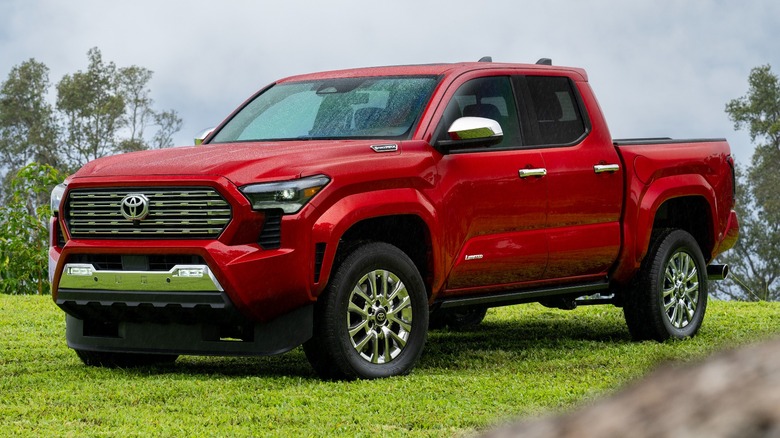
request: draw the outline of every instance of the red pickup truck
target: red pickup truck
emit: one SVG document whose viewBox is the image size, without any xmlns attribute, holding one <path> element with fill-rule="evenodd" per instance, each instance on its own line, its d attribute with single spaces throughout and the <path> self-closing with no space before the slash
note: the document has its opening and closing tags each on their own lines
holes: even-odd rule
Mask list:
<svg viewBox="0 0 780 438">
<path fill-rule="evenodd" d="M 138 152 L 99 159 L 87 164 L 52 192 L 50 271 L 53 299 L 67 314 L 67 343 L 89 365 L 122 366 L 175 360 L 178 355 L 262 355 L 282 353 L 301 345 L 316 372 L 324 378 L 375 378 L 408 373 L 422 354 L 429 326 L 478 324 L 489 307 L 530 302 L 571 309 L 580 304 L 611 304 L 623 307 L 632 338 L 660 340 L 693 336 L 703 322 L 710 280 L 727 276 L 727 266 L 707 265 L 736 242 L 739 227 L 734 210 L 734 169 L 726 140 L 612 139 L 583 69 L 537 64 L 468 63 L 368 68 L 301 75 L 274 82 L 250 98 L 197 146 Z"/>
</svg>

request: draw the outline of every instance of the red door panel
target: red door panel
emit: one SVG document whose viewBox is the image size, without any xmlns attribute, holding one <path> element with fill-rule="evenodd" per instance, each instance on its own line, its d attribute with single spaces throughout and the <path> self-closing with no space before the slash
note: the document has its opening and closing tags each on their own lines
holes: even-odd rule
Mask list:
<svg viewBox="0 0 780 438">
<path fill-rule="evenodd" d="M 587 137 L 584 142 L 576 146 L 547 149 L 543 151 L 548 173 L 548 215 L 547 222 L 550 245 L 550 257 L 545 279 L 605 274 L 617 257 L 620 246 L 620 218 L 622 206 L 623 182 L 623 172 L 617 152 L 611 144 L 597 144 L 598 138 Z"/>
<path fill-rule="evenodd" d="M 448 253 L 455 255 L 447 284 L 447 290 L 490 286 L 537 280 L 542 277 L 547 263 L 547 238 L 544 232 L 547 205 L 547 182 L 544 176 L 520 177 L 519 171 L 525 169 L 545 169 L 540 152 L 532 150 L 513 150 L 509 151 L 477 152 L 449 155 L 442 158 L 439 169 L 442 180 L 440 185 L 445 206 L 442 218 L 449 233 L 445 238 Z"/>
</svg>

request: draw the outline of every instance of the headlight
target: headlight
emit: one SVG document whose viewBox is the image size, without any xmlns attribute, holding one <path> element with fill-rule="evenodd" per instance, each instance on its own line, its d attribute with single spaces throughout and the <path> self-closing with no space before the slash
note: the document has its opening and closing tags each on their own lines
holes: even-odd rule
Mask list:
<svg viewBox="0 0 780 438">
<path fill-rule="evenodd" d="M 62 183 L 54 187 L 51 193 L 50 199 L 50 203 L 52 214 L 58 213 L 60 204 L 68 184 Z"/>
<path fill-rule="evenodd" d="M 289 181 L 254 184 L 245 186 L 240 188 L 241 191 L 251 203 L 254 210 L 281 209 L 286 214 L 296 213 L 314 196 L 326 185 L 330 182 L 329 178 L 323 175 L 318 175 Z"/>
</svg>

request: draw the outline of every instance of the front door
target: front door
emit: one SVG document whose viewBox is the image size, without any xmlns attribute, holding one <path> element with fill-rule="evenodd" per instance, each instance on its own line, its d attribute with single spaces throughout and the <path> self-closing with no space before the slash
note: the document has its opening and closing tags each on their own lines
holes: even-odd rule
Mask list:
<svg viewBox="0 0 780 438">
<path fill-rule="evenodd" d="M 494 288 L 541 279 L 546 270 L 548 248 L 544 228 L 546 221 L 548 187 L 546 179 L 541 173 L 546 166 L 538 150 L 523 149 L 512 82 L 509 76 L 496 76 L 471 79 L 460 86 L 448 105 L 441 123 L 445 127 L 460 116 L 486 117 L 498 121 L 504 133 L 504 139 L 500 144 L 487 148 L 459 151 L 443 156 L 438 165 L 443 227 L 449 232 L 444 237 L 445 252 L 450 256 L 447 264 L 450 268 L 445 295 L 467 294 L 477 288 Z M 447 130 L 437 129 L 438 135 Z"/>
</svg>

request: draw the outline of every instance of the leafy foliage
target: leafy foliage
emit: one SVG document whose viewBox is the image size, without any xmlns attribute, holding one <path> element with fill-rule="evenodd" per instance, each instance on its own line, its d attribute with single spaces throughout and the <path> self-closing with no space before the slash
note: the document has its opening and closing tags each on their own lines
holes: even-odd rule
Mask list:
<svg viewBox="0 0 780 438">
<path fill-rule="evenodd" d="M 48 69 L 45 65 L 31 59 L 12 69 L 7 78 L 0 88 L 0 157 L 9 175 L 13 175 L 20 168 L 32 161 L 57 167 L 60 163 L 59 153 L 53 146 L 57 143 L 58 128 L 55 120 L 54 109 L 46 100 L 46 94 L 49 88 Z M 7 182 L 2 186 L 9 187 Z"/>
<path fill-rule="evenodd" d="M 21 168 L 11 181 L 11 196 L 6 205 L 0 208 L 0 292 L 10 294 L 41 294 L 49 292 L 48 273 L 48 224 L 51 213 L 49 203 L 40 201 L 46 199 L 52 187 L 64 179 L 64 175 L 51 166 L 34 163 Z"/>
<path fill-rule="evenodd" d="M 780 300 L 780 217 L 780 175 L 777 171 L 780 167 L 780 81 L 766 64 L 753 69 L 749 77 L 749 90 L 745 96 L 731 101 L 726 105 L 726 110 L 736 129 L 747 128 L 756 147 L 749 167 L 737 169 L 739 185 L 737 200 L 737 210 L 740 217 L 740 238 L 735 248 L 720 259 L 732 266 L 732 280 L 719 287 L 718 293 L 731 298 L 753 300 Z"/>
</svg>

